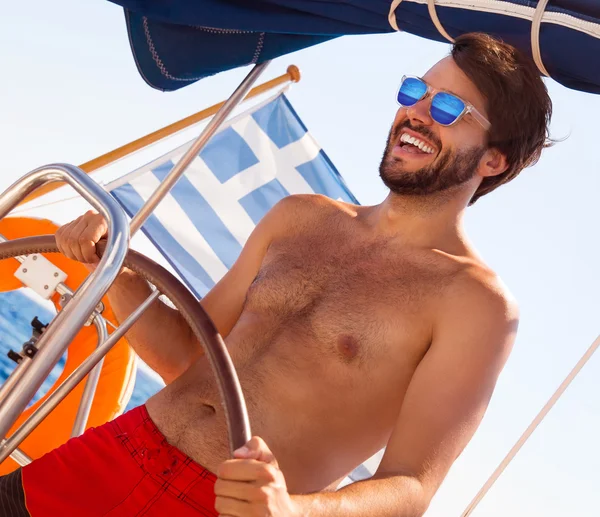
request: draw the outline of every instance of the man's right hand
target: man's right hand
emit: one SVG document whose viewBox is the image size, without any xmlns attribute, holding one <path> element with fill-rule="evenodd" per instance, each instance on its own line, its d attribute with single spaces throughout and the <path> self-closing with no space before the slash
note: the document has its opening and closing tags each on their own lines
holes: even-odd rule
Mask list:
<svg viewBox="0 0 600 517">
<path fill-rule="evenodd" d="M 96 251 L 96 245 L 98 241 L 107 235 L 108 226 L 103 216 L 93 211 L 88 211 L 83 215 L 71 222 L 60 227 L 55 234 L 57 246 L 62 254 L 71 259 L 88 264 L 96 264 L 100 261 Z"/>
</svg>

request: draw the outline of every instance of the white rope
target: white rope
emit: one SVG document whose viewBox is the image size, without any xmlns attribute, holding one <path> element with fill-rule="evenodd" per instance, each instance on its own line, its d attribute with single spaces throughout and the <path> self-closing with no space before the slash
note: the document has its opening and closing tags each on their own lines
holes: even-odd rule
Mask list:
<svg viewBox="0 0 600 517">
<path fill-rule="evenodd" d="M 427 0 L 428 8 L 429 13 L 432 21 L 439 32 L 442 36 L 453 44 L 455 40 L 449 35 L 441 23 L 437 14 L 435 4 L 435 0 Z M 393 0 L 391 4 L 389 13 L 388 20 L 392 28 L 397 31 L 400 31 L 397 21 L 396 17 L 395 12 L 399 6 L 402 0 Z"/>
<path fill-rule="evenodd" d="M 435 0 L 428 0 L 428 8 L 431 19 L 441 35 L 445 38 L 451 43 L 454 43 L 455 41 L 446 31 L 440 21 L 437 14 L 435 4 Z"/>
<path fill-rule="evenodd" d="M 549 0 L 538 0 L 537 6 L 532 20 L 531 35 L 531 43 L 533 58 L 538 68 L 543 75 L 550 77 L 550 75 L 545 67 L 541 56 L 540 41 L 539 42 L 541 25 L 545 10 Z"/>
<path fill-rule="evenodd" d="M 400 31 L 399 27 L 398 27 L 396 18 L 395 13 L 396 10 L 402 1 L 403 0 L 393 0 L 390 9 L 388 17 L 388 20 L 393 29 L 397 31 Z"/>
<path fill-rule="evenodd" d="M 555 392 L 534 419 L 506 456 L 474 498 L 467 508 L 461 515 L 461 517 L 467 517 L 471 515 L 474 510 L 501 475 L 539 425 L 550 411 L 555 404 L 564 393 L 571 383 L 596 351 L 600 345 L 600 337 L 599 335 L 560 385 Z"/>
</svg>

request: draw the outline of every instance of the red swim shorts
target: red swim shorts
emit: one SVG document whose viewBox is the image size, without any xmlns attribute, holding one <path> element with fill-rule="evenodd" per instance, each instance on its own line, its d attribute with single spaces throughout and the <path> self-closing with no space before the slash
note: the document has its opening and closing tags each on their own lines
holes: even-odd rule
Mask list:
<svg viewBox="0 0 600 517">
<path fill-rule="evenodd" d="M 117 517 L 145 516 L 150 517 L 216 517 L 214 487 L 216 477 L 179 450 L 169 444 L 151 420 L 145 407 L 141 406 L 102 426 L 88 430 L 81 437 L 75 438 L 22 469 L 22 479 L 27 509 L 32 517 L 98 517 L 102 516 Z"/>
</svg>

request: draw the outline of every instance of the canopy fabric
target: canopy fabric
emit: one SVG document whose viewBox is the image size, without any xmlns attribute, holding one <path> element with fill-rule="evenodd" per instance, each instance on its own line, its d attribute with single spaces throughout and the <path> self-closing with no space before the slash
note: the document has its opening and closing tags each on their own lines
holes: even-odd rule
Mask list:
<svg viewBox="0 0 600 517">
<path fill-rule="evenodd" d="M 388 18 L 393 0 L 259 0 L 252 2 L 239 0 L 110 0 L 124 7 L 132 50 L 140 73 L 149 85 L 162 90 L 175 90 L 218 72 L 245 65 L 261 62 L 344 35 L 394 32 Z M 596 0 L 551 0 L 544 13 L 539 37 L 542 61 L 550 75 L 565 86 L 586 92 L 600 93 L 600 2 Z M 531 27 L 538 1 L 526 0 L 435 0 L 436 12 L 443 28 L 453 37 L 467 32 L 480 31 L 499 37 L 531 55 Z M 395 10 L 398 29 L 432 40 L 446 41 L 430 18 L 427 0 L 403 0 Z"/>
</svg>

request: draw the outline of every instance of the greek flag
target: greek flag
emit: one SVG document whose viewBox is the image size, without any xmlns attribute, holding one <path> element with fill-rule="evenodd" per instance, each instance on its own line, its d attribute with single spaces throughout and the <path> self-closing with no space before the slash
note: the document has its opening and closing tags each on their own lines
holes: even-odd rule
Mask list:
<svg viewBox="0 0 600 517">
<path fill-rule="evenodd" d="M 234 263 L 254 227 L 273 205 L 287 195 L 299 193 L 320 193 L 339 200 L 358 203 L 331 161 L 312 137 L 284 95 L 280 94 L 274 99 L 234 118 L 219 131 L 192 163 L 173 189 L 142 227 L 143 231 L 197 297 L 203 297 Z M 188 149 L 191 141 L 106 186 L 129 215 L 133 216 Z"/>
</svg>

